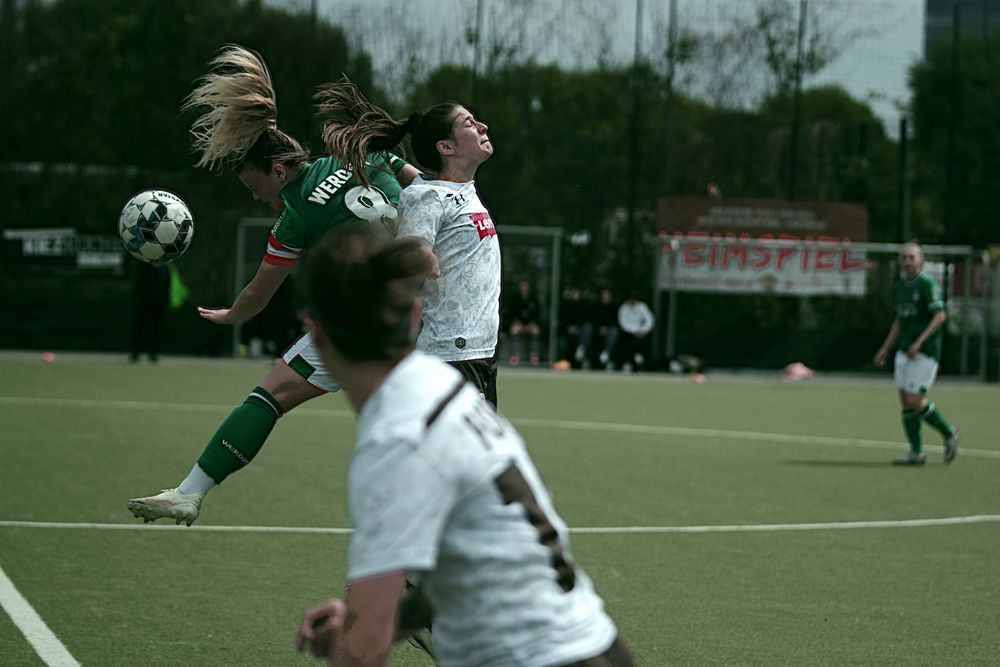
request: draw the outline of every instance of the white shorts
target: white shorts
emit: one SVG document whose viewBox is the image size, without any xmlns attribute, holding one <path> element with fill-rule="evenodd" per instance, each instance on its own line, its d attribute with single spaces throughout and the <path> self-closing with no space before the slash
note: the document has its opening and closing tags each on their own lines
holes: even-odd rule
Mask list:
<svg viewBox="0 0 1000 667">
<path fill-rule="evenodd" d="M 938 362 L 932 358 L 918 352 L 914 359 L 910 359 L 904 351 L 898 350 L 895 355 L 894 362 L 894 374 L 895 384 L 897 388 L 911 394 L 924 395 L 929 391 L 936 377 L 939 366 Z"/>
<path fill-rule="evenodd" d="M 284 354 L 282 358 L 284 362 L 309 383 L 331 393 L 340 390 L 340 385 L 329 373 L 321 361 L 318 351 L 313 342 L 311 334 L 307 333 L 295 341 Z"/>
</svg>

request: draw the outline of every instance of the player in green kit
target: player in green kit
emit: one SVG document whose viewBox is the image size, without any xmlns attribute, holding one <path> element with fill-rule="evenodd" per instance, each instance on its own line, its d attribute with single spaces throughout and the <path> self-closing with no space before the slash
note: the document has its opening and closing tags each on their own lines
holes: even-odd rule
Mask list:
<svg viewBox="0 0 1000 667">
<path fill-rule="evenodd" d="M 347 223 L 393 224 L 401 186 L 416 177 L 417 169 L 389 153 L 369 154 L 362 179 L 352 168 L 332 156 L 312 160 L 299 142 L 277 127 L 276 100 L 269 72 L 261 57 L 243 47 L 234 45 L 224 48 L 211 63 L 212 69 L 184 102 L 182 109 L 202 112 L 192 126 L 193 146 L 200 154 L 198 167 L 232 169 L 255 198 L 281 213 L 272 230 L 265 255 L 255 275 L 229 308 L 197 308 L 200 316 L 216 324 L 231 325 L 252 317 L 262 311 L 309 247 L 314 246 L 329 229 Z M 243 403 L 220 425 L 187 477 L 176 487 L 152 496 L 128 500 L 127 506 L 134 516 L 148 522 L 164 517 L 190 525 L 198 516 L 205 493 L 250 462 L 263 445 L 279 417 L 308 400 L 340 388 L 320 360 L 309 334 L 297 340 Z"/>
<path fill-rule="evenodd" d="M 957 456 L 959 430 L 948 423 L 935 404 L 927 401 L 927 394 L 937 374 L 942 348 L 942 326 L 946 319 L 945 305 L 941 289 L 934 279 L 922 271 L 924 263 L 923 251 L 917 243 L 906 243 L 901 248 L 899 258 L 904 277 L 895 286 L 894 299 L 896 316 L 883 344 L 874 357 L 875 364 L 880 367 L 885 365 L 889 351 L 895 345 L 897 350 L 894 361 L 894 376 L 902 407 L 902 422 L 910 447 L 909 454 L 892 460 L 894 464 L 905 465 L 922 464 L 926 462 L 921 435 L 921 422 L 925 421 L 942 434 L 944 441 L 944 463 L 950 463 Z"/>
</svg>

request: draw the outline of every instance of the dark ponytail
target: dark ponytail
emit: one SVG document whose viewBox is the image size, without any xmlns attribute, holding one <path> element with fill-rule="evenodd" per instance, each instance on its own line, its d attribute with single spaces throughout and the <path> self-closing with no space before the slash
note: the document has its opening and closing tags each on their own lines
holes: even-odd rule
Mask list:
<svg viewBox="0 0 1000 667">
<path fill-rule="evenodd" d="M 413 112 L 407 118 L 402 128 L 401 128 L 404 134 L 408 133 L 412 134 L 420 124 L 423 116 L 422 112 Z"/>
<path fill-rule="evenodd" d="M 411 143 L 418 164 L 432 173 L 439 173 L 443 165 L 436 143 L 451 136 L 454 111 L 458 106 L 455 102 L 435 106 L 422 113 L 414 112 L 402 120 L 395 120 L 383 109 L 370 103 L 346 76 L 341 81 L 324 85 L 316 92 L 317 116 L 322 128 L 322 135 L 326 149 L 350 166 L 364 186 L 368 184 L 365 163 L 369 153 L 396 149 L 410 133 Z"/>
<path fill-rule="evenodd" d="M 368 186 L 366 163 L 369 153 L 396 149 L 414 125 L 413 117 L 400 121 L 395 120 L 383 109 L 370 103 L 352 82 L 345 76 L 339 82 L 326 84 L 320 87 L 314 97 L 317 104 L 317 116 L 322 128 L 322 137 L 327 151 L 349 166 L 362 184 Z"/>
</svg>

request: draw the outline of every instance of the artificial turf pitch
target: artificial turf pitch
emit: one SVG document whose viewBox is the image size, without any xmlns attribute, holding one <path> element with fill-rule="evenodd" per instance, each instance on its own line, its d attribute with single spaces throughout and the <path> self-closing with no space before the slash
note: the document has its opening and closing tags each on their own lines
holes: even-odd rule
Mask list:
<svg viewBox="0 0 1000 667">
<path fill-rule="evenodd" d="M 677 377 L 501 370 L 500 409 L 520 430 L 573 534 L 573 555 L 590 575 L 641 665 L 989 665 L 1000 655 L 1000 388 L 942 380 L 931 395 L 944 414 L 963 431 L 957 462 L 943 466 L 939 436 L 925 425 L 929 463 L 922 467 L 892 467 L 889 460 L 906 451 L 891 377 L 817 379 L 789 385 L 772 378 L 712 375 L 701 385 Z M 302 610 L 342 590 L 348 534 L 284 528 L 349 528 L 343 488 L 355 421 L 343 396 L 322 397 L 284 416 L 254 463 L 209 494 L 195 528 L 141 524 L 128 514 L 124 500 L 176 485 L 192 467 L 208 435 L 269 369 L 266 363 L 168 360 L 156 366 L 77 355 L 60 355 L 50 364 L 28 354 L 0 355 L 0 569 L 77 662 L 84 665 L 307 665 L 312 661 L 294 652 L 292 641 Z M 8 613 L 0 613 L 0 665 L 45 664 Z M 402 645 L 392 660 L 397 667 L 429 664 L 417 650 Z"/>
</svg>

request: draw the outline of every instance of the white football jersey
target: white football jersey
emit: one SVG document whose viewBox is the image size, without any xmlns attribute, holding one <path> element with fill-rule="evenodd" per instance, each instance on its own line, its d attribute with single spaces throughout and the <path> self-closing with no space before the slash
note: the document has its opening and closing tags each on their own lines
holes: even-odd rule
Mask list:
<svg viewBox="0 0 1000 667">
<path fill-rule="evenodd" d="M 643 302 L 637 300 L 631 303 L 627 300 L 621 304 L 618 310 L 618 322 L 621 329 L 628 333 L 642 335 L 648 334 L 652 329 L 655 323 L 655 317 L 647 305 Z"/>
<path fill-rule="evenodd" d="M 417 177 L 400 195 L 398 237 L 417 237 L 430 245 L 439 262 L 440 278 L 426 281 L 421 297 L 423 303 L 422 326 L 416 345 L 417 349 L 448 361 L 490 358 L 496 351 L 500 313 L 499 309 L 501 254 L 495 228 L 488 211 L 478 196 L 474 181 L 459 183 Z"/>
<path fill-rule="evenodd" d="M 575 566 L 569 548 L 567 527 L 554 510 L 550 497 L 512 424 L 496 414 L 454 367 L 415 351 L 396 366 L 359 412 L 356 447 L 348 473 L 348 497 L 354 528 L 350 541 L 347 581 L 351 582 L 400 570 L 421 585 L 434 611 L 432 638 L 441 667 L 547 667 L 567 664 L 604 653 L 618 634 L 588 576 Z"/>
</svg>

